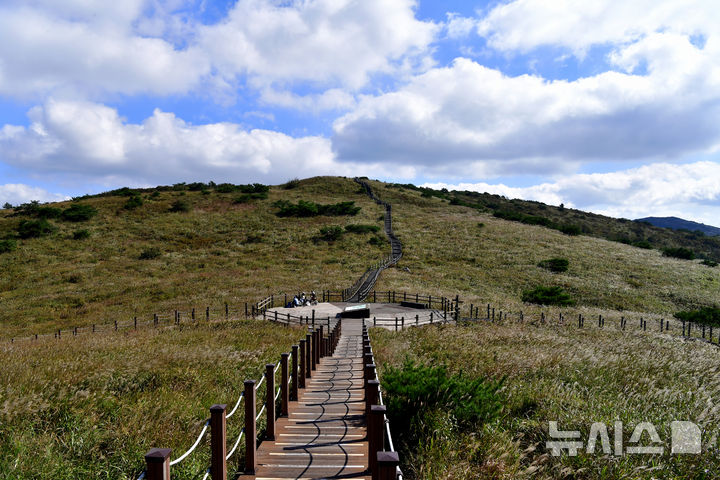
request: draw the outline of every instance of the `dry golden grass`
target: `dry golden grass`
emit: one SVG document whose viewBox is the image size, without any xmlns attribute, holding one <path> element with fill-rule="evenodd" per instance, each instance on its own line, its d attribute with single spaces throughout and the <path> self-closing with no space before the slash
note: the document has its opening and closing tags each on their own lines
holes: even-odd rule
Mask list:
<svg viewBox="0 0 720 480">
<path fill-rule="evenodd" d="M 399 334 L 373 328 L 371 335 L 380 373 L 389 365 L 400 366 L 406 358 L 433 365 L 446 364 L 452 372 L 462 371 L 472 377 L 507 378 L 501 395 L 506 399 L 501 419 L 476 431 L 460 431 L 448 416 L 430 419 L 438 426 L 435 435 L 416 448 L 404 451 L 407 478 L 437 479 L 512 478 L 719 478 L 720 468 L 716 461 L 718 435 L 720 427 L 718 360 L 720 353 L 715 346 L 651 332 L 641 334 L 610 329 L 579 329 L 566 326 L 535 327 L 527 324 L 479 322 L 470 326 L 451 326 L 412 328 Z M 546 448 L 549 421 L 558 421 L 561 430 L 580 430 L 586 443 L 592 422 L 604 422 L 612 432 L 614 421 L 623 421 L 625 446 L 635 425 L 647 421 L 655 425 L 667 451 L 664 455 L 631 455 L 620 457 L 598 454 L 582 454 L 577 457 L 552 457 Z M 702 428 L 704 452 L 700 455 L 669 455 L 670 422 L 674 420 L 694 421 Z"/>
</svg>

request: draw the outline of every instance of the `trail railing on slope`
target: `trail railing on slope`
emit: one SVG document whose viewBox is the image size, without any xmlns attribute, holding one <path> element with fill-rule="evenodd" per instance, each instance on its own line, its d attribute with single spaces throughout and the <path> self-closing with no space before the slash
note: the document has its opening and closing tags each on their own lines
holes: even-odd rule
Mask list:
<svg viewBox="0 0 720 480">
<path fill-rule="evenodd" d="M 274 438 L 275 424 L 278 415 L 288 415 L 289 401 L 298 401 L 298 389 L 305 388 L 306 380 L 322 357 L 332 355 L 342 333 L 342 320 L 339 320 L 332 330 L 324 331 L 323 326 L 309 331 L 298 345 L 292 345 L 292 353 L 282 353 L 279 364 L 267 364 L 265 372 L 258 381 L 248 379 L 244 383 L 244 389 L 231 412 L 226 414 L 226 404 L 217 404 L 210 407 L 210 418 L 203 422 L 200 432 L 192 446 L 175 460 L 170 460 L 172 450 L 165 448 L 153 448 L 145 455 L 146 469 L 136 478 L 150 480 L 165 480 L 170 478 L 170 468 L 184 461 L 196 451 L 206 437 L 206 432 L 210 429 L 210 466 L 198 473 L 203 479 L 226 480 L 228 472 L 227 463 L 238 450 L 242 437 L 245 436 L 244 472 L 253 473 L 255 468 L 257 447 L 257 423 L 265 412 L 266 416 L 265 434 L 267 438 Z M 226 421 L 236 413 L 243 400 L 245 404 L 245 413 L 244 424 L 231 450 L 227 453 L 227 426 Z M 265 401 L 260 411 L 256 415 L 256 399 L 259 389 L 265 382 Z M 279 370 L 281 374 L 281 382 L 276 386 L 275 380 Z M 276 411 L 276 403 L 280 398 L 280 412 Z"/>
<path fill-rule="evenodd" d="M 371 267 L 358 279 L 353 286 L 345 290 L 343 296 L 348 302 L 355 303 L 363 301 L 367 295 L 373 288 L 381 272 L 385 269 L 397 263 L 402 258 L 402 244 L 393 232 L 392 223 L 392 205 L 382 200 L 375 194 L 367 181 L 355 177 L 355 181 L 362 186 L 370 198 L 385 208 L 384 223 L 384 227 L 385 233 L 391 245 L 391 251 L 390 255 Z"/>
</svg>

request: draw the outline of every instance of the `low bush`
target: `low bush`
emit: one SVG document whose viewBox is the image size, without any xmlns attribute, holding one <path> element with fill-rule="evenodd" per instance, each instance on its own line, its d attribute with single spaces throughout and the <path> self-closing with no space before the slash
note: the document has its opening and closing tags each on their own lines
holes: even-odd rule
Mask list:
<svg viewBox="0 0 720 480">
<path fill-rule="evenodd" d="M 652 249 L 653 247 L 651 243 L 649 241 L 645 240 L 641 240 L 633 243 L 633 246 L 644 249 Z"/>
<path fill-rule="evenodd" d="M 283 189 L 288 190 L 297 188 L 300 184 L 300 180 L 297 178 L 290 180 L 284 184 L 282 186 Z"/>
<path fill-rule="evenodd" d="M 387 408 L 388 416 L 395 436 L 404 440 L 407 445 L 421 440 L 415 427 L 422 423 L 425 416 L 439 410 L 450 412 L 461 429 L 474 430 L 481 424 L 492 421 L 498 417 L 504 402 L 499 392 L 505 380 L 490 380 L 484 377 L 472 378 L 461 373 L 450 376 L 445 365 L 418 365 L 407 359 L 401 368 L 387 367 L 382 376 L 382 382 Z"/>
<path fill-rule="evenodd" d="M 174 201 L 170 208 L 170 212 L 189 212 L 190 210 L 190 206 L 188 202 L 185 200 L 179 199 L 175 201 Z"/>
<path fill-rule="evenodd" d="M 344 231 L 342 227 L 338 226 L 328 226 L 326 227 L 322 227 L 319 232 L 320 232 L 319 239 L 332 242 L 340 239 L 343 235 Z"/>
<path fill-rule="evenodd" d="M 357 224 L 351 224 L 346 226 L 345 225 L 345 230 L 349 233 L 361 234 L 368 233 L 376 233 L 380 231 L 380 227 L 375 225 Z"/>
<path fill-rule="evenodd" d="M 538 263 L 538 266 L 556 273 L 564 272 L 568 270 L 569 262 L 566 258 L 552 258 L 550 259 L 544 260 Z"/>
<path fill-rule="evenodd" d="M 219 193 L 231 193 L 237 191 L 237 186 L 233 184 L 229 183 L 221 183 L 223 184 L 219 184 L 215 187 L 215 191 Z"/>
<path fill-rule="evenodd" d="M 706 325 L 720 326 L 720 308 L 714 307 L 704 307 L 697 310 L 683 311 L 673 314 L 678 319 Z"/>
<path fill-rule="evenodd" d="M 3 239 L 5 240 L 0 240 L 0 253 L 5 253 L 10 252 L 15 250 L 17 246 L 17 242 L 13 239 Z"/>
<path fill-rule="evenodd" d="M 3 206 L 3 209 L 13 209 L 13 205 L 8 202 L 5 202 Z"/>
<path fill-rule="evenodd" d="M 24 220 L 19 223 L 17 231 L 19 236 L 24 239 L 31 238 L 36 238 L 48 235 L 57 229 L 45 219 L 44 219 L 32 220 Z"/>
<path fill-rule="evenodd" d="M 124 202 L 123 208 L 127 210 L 132 210 L 138 208 L 144 204 L 143 200 L 141 196 L 139 195 L 134 195 L 130 197 L 129 197 L 125 203 Z"/>
<path fill-rule="evenodd" d="M 260 200 L 268 198 L 268 192 L 256 192 L 254 193 L 244 193 L 234 199 L 234 204 L 240 204 L 247 203 L 254 200 Z"/>
<path fill-rule="evenodd" d="M 683 247 L 671 247 L 663 249 L 663 256 L 677 258 L 681 259 L 692 260 L 696 258 L 695 253 L 691 250 L 687 248 Z"/>
<path fill-rule="evenodd" d="M 380 246 L 385 246 L 387 243 L 386 239 L 378 235 L 373 235 L 368 241 L 369 245 Z"/>
<path fill-rule="evenodd" d="M 718 262 L 715 261 L 710 259 L 704 259 L 701 263 L 706 266 L 711 267 L 716 267 L 718 266 Z"/>
<path fill-rule="evenodd" d="M 90 237 L 90 233 L 89 230 L 85 229 L 80 229 L 82 230 L 77 230 L 73 232 L 73 239 L 75 240 L 79 240 L 86 239 Z"/>
<path fill-rule="evenodd" d="M 74 203 L 69 207 L 62 212 L 62 219 L 66 221 L 74 222 L 78 222 L 87 221 L 94 217 L 98 212 L 95 208 L 90 205 L 79 203 Z"/>
<path fill-rule="evenodd" d="M 522 297 L 523 302 L 545 305 L 570 306 L 575 303 L 571 297 L 563 288 L 558 286 L 550 287 L 545 287 L 539 286 L 532 290 L 527 290 L 523 292 Z"/>
<path fill-rule="evenodd" d="M 268 194 L 270 187 L 266 185 L 258 183 L 254 183 L 252 184 L 242 185 L 238 185 L 237 188 L 241 193 L 249 194 Z M 267 195 L 266 195 L 262 198 L 267 198 Z"/>
<path fill-rule="evenodd" d="M 335 216 L 340 216 L 344 215 L 353 216 L 357 214 L 361 208 L 354 205 L 354 201 L 341 202 L 334 204 L 327 204 L 329 205 L 319 204 L 311 201 L 299 200 L 296 205 L 286 200 L 279 200 L 272 205 L 278 209 L 277 216 L 282 217 L 311 217 L 320 215 Z"/>
<path fill-rule="evenodd" d="M 141 260 L 147 260 L 154 259 L 160 257 L 162 253 L 161 252 L 158 248 L 154 247 L 150 247 L 145 249 L 140 253 L 139 258 Z"/>
</svg>

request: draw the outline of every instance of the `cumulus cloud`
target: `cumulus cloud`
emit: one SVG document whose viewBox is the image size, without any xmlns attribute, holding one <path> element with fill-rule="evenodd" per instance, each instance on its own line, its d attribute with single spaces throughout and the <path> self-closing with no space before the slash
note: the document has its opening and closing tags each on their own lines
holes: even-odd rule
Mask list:
<svg viewBox="0 0 720 480">
<path fill-rule="evenodd" d="M 42 202 L 49 202 L 65 200 L 70 198 L 61 194 L 51 193 L 44 189 L 23 184 L 5 184 L 0 186 L 0 205 L 7 203 L 15 206 L 35 200 Z"/>
<path fill-rule="evenodd" d="M 649 216 L 676 216 L 717 226 L 720 215 L 720 163 L 704 161 L 682 165 L 663 163 L 609 173 L 577 174 L 563 177 L 556 181 L 525 187 L 511 187 L 503 184 L 475 183 L 427 183 L 423 185 L 430 188 L 493 193 L 508 197 L 539 201 L 556 205 L 563 203 L 567 206 L 617 217 L 638 218 Z"/>
<path fill-rule="evenodd" d="M 626 45 L 650 34 L 660 32 L 681 34 L 685 36 L 715 33 L 720 22 L 720 11 L 713 0 L 634 0 L 630 2 L 622 0 L 605 0 L 597 2 L 589 2 L 582 0 L 515 0 L 497 6 L 478 22 L 478 33 L 487 37 L 491 47 L 510 52 L 515 51 L 526 52 L 543 45 L 563 46 L 582 56 L 593 45 Z"/>
<path fill-rule="evenodd" d="M 324 90 L 329 88 L 355 90 L 365 86 L 372 75 L 427 67 L 427 49 L 439 27 L 433 23 L 415 20 L 413 0 L 368 0 L 363 2 L 330 0 L 295 1 L 283 4 L 269 0 L 239 0 L 218 23 L 207 25 L 183 12 L 178 2 L 138 0 L 111 3 L 95 0 L 73 0 L 60 3 L 47 0 L 10 0 L 0 5 L 0 95 L 27 98 L 42 98 L 48 95 L 100 100 L 112 94 L 142 94 L 167 95 L 209 91 L 218 100 L 229 103 L 239 87 L 287 89 L 299 82 L 325 100 Z M 268 99 L 277 99 L 282 106 L 301 107 L 305 102 L 289 102 L 280 94 Z"/>
<path fill-rule="evenodd" d="M 294 1 L 284 6 L 267 0 L 239 0 L 223 22 L 199 29 L 199 43 L 212 59 L 220 75 L 232 77 L 240 73 L 249 75 L 253 84 L 285 84 L 296 81 L 331 83 L 351 89 L 364 87 L 372 73 L 389 73 L 417 55 L 420 62 L 439 27 L 434 24 L 417 20 L 414 15 L 415 0 L 328 0 Z"/>
<path fill-rule="evenodd" d="M 0 161 L 29 171 L 81 181 L 85 179 L 116 185 L 163 184 L 176 181 L 215 180 L 242 183 L 252 181 L 281 182 L 290 178 L 324 174 L 352 176 L 358 172 L 384 174 L 388 171 L 376 162 L 368 165 L 337 164 L 327 139 L 315 136 L 296 138 L 274 131 L 255 129 L 247 130 L 237 124 L 225 122 L 197 125 L 190 124 L 172 114 L 157 110 L 141 123 L 126 123 L 115 109 L 97 103 L 50 100 L 43 106 L 32 109 L 29 114 L 32 123 L 27 127 L 6 125 L 0 130 Z M 414 170 L 406 170 L 406 175 L 414 174 Z"/>
<path fill-rule="evenodd" d="M 550 173 L 575 168 L 582 162 L 591 160 L 662 159 L 676 158 L 692 152 L 715 150 L 720 143 L 720 125 L 716 120 L 720 112 L 720 68 L 713 52 L 697 49 L 686 37 L 658 33 L 618 54 L 615 61 L 630 70 L 641 59 L 647 62 L 647 74 L 611 71 L 572 81 L 548 81 L 538 76 L 526 75 L 511 77 L 467 59 L 457 58 L 450 67 L 433 69 L 417 77 L 395 92 L 363 97 L 355 109 L 337 120 L 334 125 L 333 147 L 340 159 L 354 160 L 376 158 L 401 164 L 419 163 L 436 170 L 437 174 L 456 174 L 477 178 L 485 176 L 523 172 Z"/>
</svg>

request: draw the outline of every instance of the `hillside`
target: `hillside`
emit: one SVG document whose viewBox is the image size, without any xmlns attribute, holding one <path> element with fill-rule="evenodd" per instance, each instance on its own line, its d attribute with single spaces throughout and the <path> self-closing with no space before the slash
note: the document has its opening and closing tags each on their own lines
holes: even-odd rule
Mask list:
<svg viewBox="0 0 720 480">
<path fill-rule="evenodd" d="M 720 236 L 720 228 L 696 222 L 690 221 L 676 217 L 646 217 L 638 219 L 634 221 L 648 223 L 657 227 L 666 228 L 674 230 L 683 230 L 687 232 L 702 232 L 706 235 L 711 236 Z"/>
<path fill-rule="evenodd" d="M 492 214 L 497 217 L 529 224 L 544 225 L 573 234 L 587 235 L 644 248 L 654 248 L 662 250 L 669 248 L 687 248 L 695 252 L 696 256 L 716 261 L 720 260 L 720 238 L 706 236 L 702 231 L 677 231 L 658 227 L 642 222 L 614 218 L 561 206 L 557 207 L 539 202 L 508 198 L 495 194 L 461 191 L 434 190 L 409 184 L 393 184 L 394 188 L 416 191 L 425 198 L 437 198 L 447 201 L 451 204 L 471 207 L 479 211 Z"/>
<path fill-rule="evenodd" d="M 359 224 L 382 226 L 382 211 L 351 179 L 320 177 L 268 189 L 267 198 L 249 198 L 233 188 L 179 186 L 131 192 L 123 190 L 48 206 L 65 211 L 74 204 L 90 205 L 99 212 L 87 221 L 72 222 L 50 212 L 54 232 L 39 238 L 16 238 L 20 222 L 34 217 L 8 210 L 0 211 L 0 231 L 17 245 L 13 251 L 0 254 L 0 339 L 131 318 L 151 319 L 153 313 L 211 306 L 217 313 L 227 301 L 237 313 L 238 306 L 273 293 L 346 288 L 373 262 L 389 253 L 389 244 L 372 233 L 340 233 L 334 241 L 323 240 L 320 230 Z M 211 404 L 235 402 L 243 379 L 256 378 L 263 367 L 296 340 L 301 331 L 258 321 L 232 319 L 226 323 L 184 322 L 179 328 L 131 330 L 0 344 L 0 470 L 10 478 L 128 478 L 142 469 L 142 456 L 150 447 L 167 446 L 180 453 L 189 447 Z M 408 478 L 531 478 L 534 464 L 549 478 L 565 478 L 559 471 L 568 466 L 577 478 L 603 478 L 594 474 L 613 462 L 585 460 L 567 464 L 550 460 L 542 447 L 544 422 L 561 413 L 570 429 L 589 418 L 593 402 L 603 408 L 603 420 L 619 415 L 631 422 L 640 419 L 643 394 L 651 394 L 656 407 L 672 396 L 668 413 L 696 421 L 708 399 L 716 398 L 716 347 L 651 332 L 638 336 L 612 328 L 590 331 L 533 324 L 503 325 L 483 324 L 373 335 L 383 367 L 401 364 L 405 356 L 446 365 L 452 370 L 507 379 L 503 420 L 469 436 L 455 432 L 446 418 L 432 451 L 406 452 L 415 465 Z M 409 188 L 370 181 L 375 194 L 393 204 L 393 227 L 404 248 L 399 266 L 384 271 L 376 288 L 461 297 L 462 308 L 489 303 L 507 312 L 605 316 L 613 326 L 622 315 L 635 322 L 640 315 L 651 321 L 691 307 L 715 304 L 720 285 L 720 269 L 663 256 L 661 252 L 587 235 L 569 235 L 552 228 L 496 218 L 490 211 L 463 205 Z M 576 301 L 576 306 L 547 308 L 521 302 L 522 291 L 540 285 L 562 285 Z M 278 216 L 280 205 L 297 205 L 300 200 L 329 206 L 351 200 L 361 209 L 356 215 Z M 195 478 L 207 460 L 202 457 L 174 471 L 173 478 Z M 538 266 L 542 260 L 560 256 L 569 260 L 568 271 L 556 274 Z M 689 478 L 711 458 L 705 456 L 691 467 L 678 466 L 679 478 Z M 630 461 L 610 472 L 643 477 Z M 617 400 L 631 382 L 638 382 L 627 403 Z M 709 382 L 690 402 L 684 396 L 707 378 Z M 73 239 L 78 230 L 88 230 L 89 238 Z M 142 202 L 133 208 L 124 207 L 138 195 Z M 448 467 L 448 457 L 463 470 L 464 474 Z M 715 420 L 714 409 L 700 419 Z M 652 356 L 642 356 L 652 344 Z"/>
</svg>

